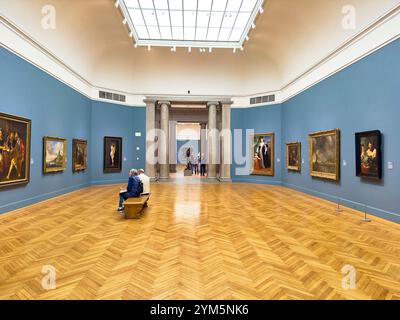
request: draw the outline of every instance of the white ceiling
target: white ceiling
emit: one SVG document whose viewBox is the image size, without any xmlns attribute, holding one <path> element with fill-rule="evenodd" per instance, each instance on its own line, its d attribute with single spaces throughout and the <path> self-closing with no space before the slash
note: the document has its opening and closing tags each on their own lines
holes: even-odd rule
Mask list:
<svg viewBox="0 0 400 320">
<path fill-rule="evenodd" d="M 392 8 L 400 4 L 400 0 L 266 0 L 263 14 L 258 16 L 255 29 L 250 32 L 250 40 L 245 43 L 244 50 L 233 53 L 231 49 L 216 49 L 211 53 L 194 50 L 190 53 L 182 48 L 172 53 L 169 48 L 154 48 L 150 51 L 145 48 L 134 48 L 126 26 L 122 22 L 122 16 L 115 7 L 115 0 L 0 0 L 0 13 L 6 17 L 83 77 L 96 86 L 136 94 L 185 94 L 190 89 L 193 95 L 243 95 L 276 90 L 281 88 L 303 73 L 376 20 Z M 56 30 L 44 30 L 41 25 L 43 6 L 51 4 L 56 8 Z M 355 29 L 346 30 L 342 26 L 343 15 L 342 10 L 345 5 L 354 5 L 357 19 Z"/>
</svg>

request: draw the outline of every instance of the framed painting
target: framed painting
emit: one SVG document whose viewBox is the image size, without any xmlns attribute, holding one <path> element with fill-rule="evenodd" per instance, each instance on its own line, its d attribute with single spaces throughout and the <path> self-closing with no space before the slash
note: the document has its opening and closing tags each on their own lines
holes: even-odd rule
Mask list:
<svg viewBox="0 0 400 320">
<path fill-rule="evenodd" d="M 64 171 L 66 168 L 66 150 L 67 140 L 62 138 L 50 137 L 43 137 L 43 172 L 44 174 L 60 172 Z"/>
<path fill-rule="evenodd" d="M 381 142 L 381 133 L 378 129 L 373 131 L 361 132 L 355 134 L 356 150 L 356 175 L 360 177 L 378 179 L 382 179 L 382 165 Z"/>
<path fill-rule="evenodd" d="M 339 180 L 340 143 L 340 129 L 333 129 L 335 130 L 323 131 L 309 134 L 309 158 L 310 176 L 337 181 Z"/>
<path fill-rule="evenodd" d="M 87 167 L 87 140 L 73 139 L 72 146 L 72 171 L 74 172 L 85 171 Z"/>
<path fill-rule="evenodd" d="M 300 172 L 301 170 L 301 144 L 300 142 L 297 142 L 293 143 L 287 143 L 286 146 L 286 167 L 288 171 L 293 171 Z"/>
<path fill-rule="evenodd" d="M 250 137 L 251 141 L 251 150 L 252 166 L 251 175 L 259 175 L 274 176 L 274 133 L 268 133 L 264 134 L 255 134 Z"/>
<path fill-rule="evenodd" d="M 11 115 L 0 113 L 0 190 L 7 187 L 29 183 L 30 173 L 30 156 L 31 124 L 31 120 Z"/>
<path fill-rule="evenodd" d="M 122 137 L 104 137 L 104 150 L 103 173 L 114 173 L 121 172 L 122 168 Z"/>
</svg>

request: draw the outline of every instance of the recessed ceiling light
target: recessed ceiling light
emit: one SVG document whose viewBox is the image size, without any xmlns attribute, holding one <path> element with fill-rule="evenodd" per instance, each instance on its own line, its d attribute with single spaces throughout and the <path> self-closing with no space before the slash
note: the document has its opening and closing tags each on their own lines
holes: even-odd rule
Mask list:
<svg viewBox="0 0 400 320">
<path fill-rule="evenodd" d="M 236 53 L 236 48 L 233 48 L 233 53 Z"/>
<path fill-rule="evenodd" d="M 127 19 L 125 18 L 124 17 L 123 24 L 125 25 L 127 23 Z"/>
<path fill-rule="evenodd" d="M 148 45 L 148 51 L 151 51 L 151 45 Z"/>
<path fill-rule="evenodd" d="M 133 36 L 133 32 L 131 31 L 129 35 L 132 39 Z"/>
<path fill-rule="evenodd" d="M 138 46 L 137 42 L 136 44 L 135 42 L 134 47 L 137 48 Z"/>
<path fill-rule="evenodd" d="M 191 47 L 188 47 L 188 52 L 190 53 L 192 49 Z"/>
<path fill-rule="evenodd" d="M 252 29 L 254 29 L 256 26 L 253 21 L 252 25 Z"/>
<path fill-rule="evenodd" d="M 209 47 L 209 53 L 213 52 L 212 51 L 212 47 Z"/>
<path fill-rule="evenodd" d="M 246 41 L 249 41 L 249 37 L 250 36 L 246 35 Z"/>
<path fill-rule="evenodd" d="M 116 8 L 120 7 L 119 6 L 119 0 L 116 0 L 115 5 Z"/>
<path fill-rule="evenodd" d="M 261 15 L 264 11 L 264 10 L 261 6 L 259 10 L 259 11 Z"/>
</svg>

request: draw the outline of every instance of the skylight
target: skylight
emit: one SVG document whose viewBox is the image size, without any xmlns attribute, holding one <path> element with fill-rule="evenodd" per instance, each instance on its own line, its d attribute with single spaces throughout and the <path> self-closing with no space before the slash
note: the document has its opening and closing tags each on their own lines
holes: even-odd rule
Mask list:
<svg viewBox="0 0 400 320">
<path fill-rule="evenodd" d="M 219 48 L 241 48 L 250 29 L 254 25 L 254 21 L 259 11 L 263 12 L 261 6 L 264 0 L 117 0 L 116 7 L 120 6 L 129 27 L 137 45 L 146 46 L 196 47 Z"/>
</svg>

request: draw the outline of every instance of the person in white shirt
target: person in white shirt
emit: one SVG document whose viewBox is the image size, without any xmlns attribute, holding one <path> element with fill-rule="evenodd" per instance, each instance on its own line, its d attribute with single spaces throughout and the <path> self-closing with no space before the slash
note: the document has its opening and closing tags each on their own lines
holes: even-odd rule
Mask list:
<svg viewBox="0 0 400 320">
<path fill-rule="evenodd" d="M 144 170 L 143 169 L 139 169 L 138 171 L 139 175 L 138 176 L 141 181 L 143 185 L 143 190 L 142 195 L 149 195 L 150 193 L 150 178 L 146 175 Z"/>
</svg>

